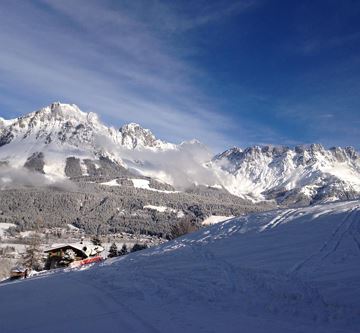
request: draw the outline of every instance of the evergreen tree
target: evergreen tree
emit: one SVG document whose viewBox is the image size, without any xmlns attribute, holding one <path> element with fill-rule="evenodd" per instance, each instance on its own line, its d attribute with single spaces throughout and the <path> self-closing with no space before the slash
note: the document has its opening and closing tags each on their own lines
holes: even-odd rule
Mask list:
<svg viewBox="0 0 360 333">
<path fill-rule="evenodd" d="M 129 253 L 127 252 L 129 252 L 126 244 L 124 243 L 120 251 L 119 252 L 120 257 L 121 255 L 125 255 Z"/>
<path fill-rule="evenodd" d="M 131 250 L 131 252 L 134 252 L 142 250 L 147 249 L 147 245 L 146 244 L 142 244 L 136 243 Z"/>
<path fill-rule="evenodd" d="M 108 257 L 109 258 L 115 257 L 119 255 L 118 253 L 118 249 L 116 244 L 114 243 L 116 242 L 113 242 L 110 247 Z"/>
<path fill-rule="evenodd" d="M 33 232 L 29 238 L 28 241 L 28 245 L 25 252 L 23 256 L 22 264 L 27 268 L 31 270 L 33 269 L 38 271 L 42 269 L 43 253 L 41 249 L 41 240 L 39 234 L 35 232 Z"/>
</svg>

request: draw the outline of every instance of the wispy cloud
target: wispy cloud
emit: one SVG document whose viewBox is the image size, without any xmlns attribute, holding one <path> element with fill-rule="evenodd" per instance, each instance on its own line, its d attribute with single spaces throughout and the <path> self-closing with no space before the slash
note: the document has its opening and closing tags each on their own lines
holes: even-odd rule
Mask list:
<svg viewBox="0 0 360 333">
<path fill-rule="evenodd" d="M 349 33 L 351 34 L 337 35 L 329 37 L 315 36 L 313 35 L 305 37 L 301 40 L 297 46 L 291 45 L 292 49 L 299 53 L 304 55 L 311 56 L 317 54 L 321 52 L 326 52 L 334 48 L 340 48 L 353 43 L 358 43 L 360 38 L 360 33 Z"/>
<path fill-rule="evenodd" d="M 187 7 L 188 11 L 175 2 L 155 2 L 156 4 L 154 7 L 154 2 L 151 2 L 151 10 L 146 12 L 146 17 L 151 19 L 154 22 L 158 22 L 158 26 L 164 27 L 171 32 L 184 32 L 218 22 L 225 21 L 231 16 L 235 16 L 259 6 L 264 0 L 241 0 L 233 1 L 221 0 L 213 2 L 202 0 L 193 2 L 191 6 Z"/>
<path fill-rule="evenodd" d="M 35 2 L 6 2 L 0 14 L 0 43 L 2 50 L 0 54 L 0 85 L 17 92 L 14 96 L 14 100 L 23 97 L 36 95 L 44 99 L 43 103 L 50 103 L 52 99 L 75 103 L 86 110 L 98 112 L 106 121 L 121 124 L 125 122 L 135 121 L 152 129 L 162 137 L 176 142 L 196 137 L 217 149 L 228 144 L 227 129 L 233 126 L 231 121 L 217 112 L 216 104 L 194 83 L 207 75 L 195 68 L 182 56 L 181 48 L 175 41 L 171 42 L 165 35 L 171 30 L 157 30 L 149 22 L 140 19 L 142 11 L 137 10 L 131 2 L 115 5 L 106 1 L 62 1 L 40 0 Z M 253 2 L 239 2 L 222 9 L 219 13 L 213 14 L 209 11 L 192 22 L 199 25 L 216 20 L 218 15 L 230 15 L 231 12 L 244 10 Z M 167 17 L 177 16 L 169 6 Z"/>
<path fill-rule="evenodd" d="M 359 58 L 356 46 L 360 36 L 356 29 L 341 29 L 336 25 L 338 14 L 334 11 L 332 25 L 325 19 L 320 21 L 311 6 L 296 6 L 306 9 L 293 17 L 284 31 L 276 28 L 261 44 L 264 29 L 273 29 L 260 20 L 273 5 L 265 0 L 213 1 L 200 0 L 186 4 L 180 1 L 142 0 L 137 1 L 51 0 L 16 1 L 4 0 L 0 6 L 0 116 L 19 115 L 57 100 L 77 104 L 85 111 L 97 112 L 105 123 L 117 126 L 127 122 L 137 122 L 153 131 L 159 138 L 174 142 L 197 138 L 216 151 L 235 145 L 246 145 L 260 143 L 286 143 L 313 140 L 351 144 L 357 140 L 355 123 L 358 119 L 354 111 L 358 109 L 359 71 Z M 218 33 L 204 41 L 208 31 L 227 31 L 224 43 L 220 42 Z M 335 135 L 325 128 L 338 119 L 339 126 L 333 129 Z M 253 28 L 248 22 L 247 12 L 260 25 Z M 277 7 L 270 14 L 276 19 Z M 260 16 L 252 15 L 256 8 Z M 343 17 L 342 25 L 347 26 Z"/>
</svg>

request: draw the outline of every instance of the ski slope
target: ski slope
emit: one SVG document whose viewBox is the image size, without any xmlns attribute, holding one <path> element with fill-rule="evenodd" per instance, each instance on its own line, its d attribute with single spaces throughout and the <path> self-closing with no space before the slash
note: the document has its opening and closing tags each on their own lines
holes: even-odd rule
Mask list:
<svg viewBox="0 0 360 333">
<path fill-rule="evenodd" d="M 339 332 L 360 332 L 360 201 L 325 204 L 304 208 L 275 211 L 235 218 L 148 250 L 108 260 L 102 264 L 82 271 L 62 272 L 36 277 L 23 281 L 0 285 L 0 332 L 179 332 L 295 332 Z"/>
</svg>

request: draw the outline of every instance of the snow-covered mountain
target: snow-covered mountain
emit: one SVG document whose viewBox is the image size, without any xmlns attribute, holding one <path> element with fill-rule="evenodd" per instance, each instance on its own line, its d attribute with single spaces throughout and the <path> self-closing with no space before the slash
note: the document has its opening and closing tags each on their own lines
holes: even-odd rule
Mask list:
<svg viewBox="0 0 360 333">
<path fill-rule="evenodd" d="M 352 147 L 325 149 L 322 145 L 313 144 L 308 146 L 296 146 L 296 148 L 267 146 L 260 147 L 256 146 L 244 149 L 233 148 L 215 156 L 209 166 L 220 174 L 226 173 L 222 185 L 232 193 L 238 195 L 260 197 L 269 199 L 273 198 L 284 203 L 310 203 L 316 201 L 328 201 L 340 199 L 350 199 L 360 196 L 360 156 Z"/>
<path fill-rule="evenodd" d="M 57 102 L 39 110 L 18 118 L 10 120 L 0 119 L 1 139 L 1 146 L 9 143 L 20 142 L 25 143 L 30 142 L 34 144 L 41 145 L 57 144 L 89 149 L 97 150 L 97 137 L 105 136 L 110 139 L 113 143 L 129 149 L 143 149 L 145 148 L 168 149 L 174 148 L 175 146 L 157 139 L 153 135 L 150 130 L 142 128 L 140 125 L 133 123 L 122 126 L 119 130 L 103 125 L 95 113 L 86 113 L 82 111 L 74 104 L 64 104 Z"/>
<path fill-rule="evenodd" d="M 169 149 L 175 149 L 176 147 L 175 145 L 156 139 L 150 130 L 142 128 L 139 124 L 134 123 L 130 123 L 125 125 L 121 127 L 118 133 L 121 138 L 121 145 L 129 149 L 139 149 L 150 148 L 162 150 Z"/>
<path fill-rule="evenodd" d="M 101 157 L 106 158 L 121 166 L 126 167 L 122 159 L 121 150 L 137 150 L 162 151 L 176 149 L 176 145 L 170 144 L 157 139 L 150 131 L 141 127 L 137 124 L 130 124 L 122 126 L 119 130 L 104 125 L 95 113 L 84 113 L 75 105 L 54 103 L 49 106 L 15 119 L 11 120 L 0 119 L 0 160 L 2 164 L 6 163 L 13 167 L 21 167 L 25 165 L 30 167 L 35 165 L 42 173 L 55 177 L 66 177 L 66 170 L 67 158 L 72 157 L 79 159 L 84 176 L 89 173 L 87 169 L 89 165 L 84 164 L 84 160 L 97 160 Z"/>
<path fill-rule="evenodd" d="M 52 105 L 18 118 L 10 120 L 0 119 L 0 165 L 6 165 L 12 168 L 25 168 L 42 173 L 49 179 L 100 176 L 116 178 L 128 173 L 151 177 L 171 185 L 178 189 L 184 189 L 195 184 L 224 189 L 235 195 L 248 199 L 258 200 L 273 199 L 284 204 L 307 204 L 316 202 L 359 197 L 360 191 L 360 156 L 353 148 L 335 148 L 327 149 L 317 144 L 292 148 L 285 147 L 257 146 L 244 149 L 232 148 L 214 157 L 204 145 L 195 140 L 176 145 L 158 139 L 147 129 L 133 123 L 125 125 L 118 129 L 104 125 L 95 114 L 82 112 L 76 105 L 53 103 Z"/>
<path fill-rule="evenodd" d="M 0 332 L 76 332 L 81 333 L 126 331 L 131 332 L 241 332 L 264 333 L 275 332 L 354 333 L 359 331 L 360 319 L 360 266 L 359 201 L 334 203 L 303 208 L 272 211 L 233 219 L 153 248 L 110 260 L 87 270 L 71 272 L 61 271 L 31 278 L 24 281 L 0 285 Z"/>
</svg>

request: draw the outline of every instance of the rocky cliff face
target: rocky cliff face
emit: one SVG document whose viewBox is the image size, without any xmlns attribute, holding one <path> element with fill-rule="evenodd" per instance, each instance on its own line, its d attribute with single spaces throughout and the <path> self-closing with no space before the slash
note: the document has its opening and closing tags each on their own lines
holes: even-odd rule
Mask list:
<svg viewBox="0 0 360 333">
<path fill-rule="evenodd" d="M 293 148 L 266 146 L 261 147 L 257 146 L 244 149 L 233 148 L 215 156 L 209 166 L 227 176 L 224 186 L 231 192 L 238 195 L 252 195 L 269 199 L 275 199 L 280 202 L 287 203 L 309 204 L 313 202 L 354 198 L 359 196 L 360 190 L 360 156 L 352 147 L 342 148 L 337 147 L 326 149 L 317 143 L 307 146 L 297 146 Z"/>
</svg>

